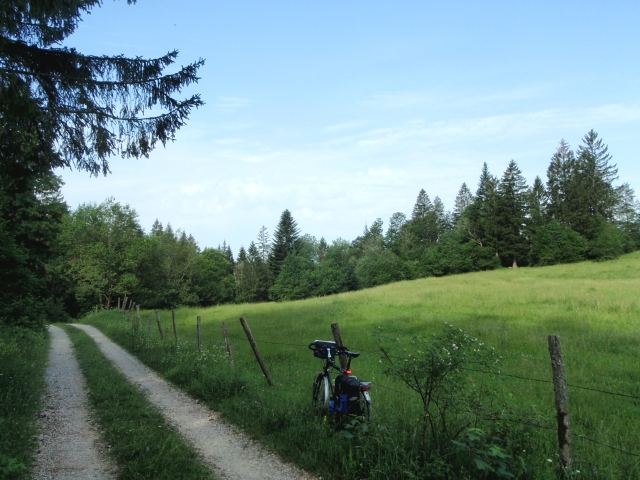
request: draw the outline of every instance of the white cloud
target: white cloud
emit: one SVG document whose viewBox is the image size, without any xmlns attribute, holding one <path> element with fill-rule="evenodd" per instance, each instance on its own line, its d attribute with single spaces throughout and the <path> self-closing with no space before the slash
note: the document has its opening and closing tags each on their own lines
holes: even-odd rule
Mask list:
<svg viewBox="0 0 640 480">
<path fill-rule="evenodd" d="M 324 131 L 332 133 L 357 128 L 366 125 L 366 122 L 362 121 L 354 121 L 350 122 L 347 122 L 328 126 L 324 128 Z"/>
<path fill-rule="evenodd" d="M 231 97 L 219 96 L 215 107 L 219 110 L 229 110 L 241 108 L 245 108 L 251 104 L 251 99 L 247 98 L 239 97 Z"/>
</svg>

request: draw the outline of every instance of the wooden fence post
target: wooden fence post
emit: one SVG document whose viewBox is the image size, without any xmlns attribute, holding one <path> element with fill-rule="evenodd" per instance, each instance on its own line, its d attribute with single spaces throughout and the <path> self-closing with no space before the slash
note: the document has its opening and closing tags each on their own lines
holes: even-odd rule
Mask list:
<svg viewBox="0 0 640 480">
<path fill-rule="evenodd" d="M 233 358 L 231 345 L 229 339 L 226 322 L 222 322 L 222 326 L 225 343 L 228 356 L 231 362 L 231 365 L 233 369 Z"/>
<path fill-rule="evenodd" d="M 176 343 L 178 339 L 177 333 L 176 322 L 175 316 L 175 312 L 172 308 L 171 312 L 172 314 L 172 320 L 174 336 Z"/>
<path fill-rule="evenodd" d="M 121 304 L 121 299 L 122 298 L 118 297 L 118 310 L 120 310 Z"/>
<path fill-rule="evenodd" d="M 256 343 L 248 325 L 244 317 L 240 317 L 240 321 L 244 329 L 250 344 L 253 350 L 257 360 L 269 384 L 273 387 L 275 385 L 267 368 L 259 352 L 258 347 Z"/>
<path fill-rule="evenodd" d="M 152 318 L 152 314 L 149 310 L 148 317 L 148 323 L 147 328 L 148 326 L 148 332 L 150 335 L 151 330 Z"/>
<path fill-rule="evenodd" d="M 198 351 L 200 355 L 202 352 L 202 346 L 201 327 L 201 317 L 197 315 L 197 333 Z"/>
<path fill-rule="evenodd" d="M 337 346 L 342 347 L 344 346 L 342 340 L 340 330 L 338 323 L 332 323 L 331 326 L 332 332 Z M 348 360 L 346 354 L 339 354 L 339 358 L 342 369 L 346 369 L 348 365 Z"/>
<path fill-rule="evenodd" d="M 164 341 L 164 336 L 161 324 L 160 317 L 158 310 L 155 310 L 156 318 L 159 331 L 160 335 L 162 341 Z"/>
<path fill-rule="evenodd" d="M 123 314 L 125 310 L 126 311 L 128 300 L 128 299 L 126 294 L 124 297 L 122 308 Z"/>
<path fill-rule="evenodd" d="M 557 413 L 559 450 L 560 460 L 566 476 L 571 472 L 572 458 L 569 407 L 568 402 L 568 392 L 562 351 L 561 346 L 560 337 L 555 335 L 548 335 L 548 342 L 552 368 L 555 398 L 555 402 Z"/>
<path fill-rule="evenodd" d="M 136 304 L 136 316 L 138 329 L 140 329 L 141 325 L 140 309 L 138 304 L 137 306 Z"/>
</svg>

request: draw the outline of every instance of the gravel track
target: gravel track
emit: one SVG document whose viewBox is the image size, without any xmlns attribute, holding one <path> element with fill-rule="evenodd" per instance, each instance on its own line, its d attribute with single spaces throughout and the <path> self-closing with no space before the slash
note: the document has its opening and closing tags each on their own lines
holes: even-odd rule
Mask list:
<svg viewBox="0 0 640 480">
<path fill-rule="evenodd" d="M 115 344 L 97 329 L 91 326 L 75 324 L 73 326 L 83 330 L 94 339 L 102 352 L 127 379 L 141 389 L 149 401 L 158 408 L 173 427 L 202 454 L 205 462 L 222 478 L 231 480 L 272 479 L 277 480 L 312 479 L 315 478 L 292 465 L 284 463 L 275 455 L 267 451 L 245 435 L 223 422 L 216 413 L 191 398 L 164 380 L 134 357 Z"/>
<path fill-rule="evenodd" d="M 51 343 L 48 368 L 46 372 L 47 390 L 44 409 L 39 422 L 40 426 L 39 445 L 33 477 L 38 480 L 53 479 L 94 479 L 107 480 L 116 478 L 117 468 L 113 461 L 103 453 L 104 446 L 99 443 L 100 435 L 92 423 L 87 399 L 85 382 L 74 354 L 71 342 L 64 330 L 55 326 L 49 326 Z"/>
</svg>

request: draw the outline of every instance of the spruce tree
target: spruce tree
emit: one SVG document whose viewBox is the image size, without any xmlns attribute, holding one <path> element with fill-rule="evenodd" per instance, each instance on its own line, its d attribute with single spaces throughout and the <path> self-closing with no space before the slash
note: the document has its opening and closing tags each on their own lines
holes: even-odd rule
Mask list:
<svg viewBox="0 0 640 480">
<path fill-rule="evenodd" d="M 436 243 L 438 236 L 438 215 L 432 202 L 424 189 L 421 189 L 419 193 L 413 209 L 410 225 L 411 231 L 423 248 L 428 248 Z"/>
<path fill-rule="evenodd" d="M 455 199 L 453 217 L 453 221 L 457 224 L 467 207 L 473 203 L 474 198 L 472 193 L 464 182 L 461 186 Z"/>
<path fill-rule="evenodd" d="M 604 144 L 595 131 L 591 130 L 583 137 L 583 144 L 578 148 L 577 153 L 578 197 L 576 203 L 576 216 L 574 229 L 586 238 L 590 240 L 594 239 L 603 223 L 612 220 L 618 200 L 613 183 L 618 177 L 616 164 L 610 164 L 611 156 L 608 152 L 608 147 Z"/>
<path fill-rule="evenodd" d="M 328 250 L 329 247 L 324 237 L 321 237 L 320 241 L 318 243 L 317 250 L 316 254 L 317 262 L 320 263 L 325 260 Z"/>
<path fill-rule="evenodd" d="M 84 55 L 73 48 L 59 46 L 78 26 L 82 16 L 101 4 L 101 0 L 76 0 L 72 2 L 44 2 L 36 0 L 3 0 L 0 11 L 0 131 L 33 131 L 40 142 L 38 164 L 29 166 L 49 170 L 61 166 L 74 167 L 96 174 L 109 172 L 108 156 L 115 154 L 135 158 L 148 155 L 159 141 L 163 145 L 174 139 L 176 131 L 183 126 L 191 110 L 203 104 L 198 94 L 182 100 L 172 97 L 185 87 L 197 81 L 197 71 L 203 64 L 203 59 L 170 73 L 164 71 L 177 59 L 177 50 L 152 60 L 139 57 Z M 4 160 L 20 151 L 20 140 L 11 132 L 0 143 L 0 157 Z M 146 115 L 152 107 L 158 107 L 164 111 L 156 115 Z M 22 157 L 21 164 L 28 160 Z"/>
<path fill-rule="evenodd" d="M 265 265 L 268 260 L 269 255 L 271 247 L 270 244 L 270 236 L 266 227 L 263 225 L 258 234 L 257 242 L 257 246 L 260 256 Z"/>
<path fill-rule="evenodd" d="M 575 224 L 575 214 L 578 188 L 577 163 L 573 152 L 565 141 L 561 140 L 558 148 L 552 157 L 550 164 L 547 170 L 547 183 L 548 201 L 547 214 L 552 218 L 571 227 Z"/>
<path fill-rule="evenodd" d="M 543 183 L 539 176 L 535 177 L 533 185 L 529 189 L 527 193 L 528 228 L 528 236 L 534 235 L 536 230 L 544 225 L 547 221 L 546 208 L 547 210 L 547 192 Z"/>
<path fill-rule="evenodd" d="M 281 270 L 288 255 L 295 251 L 296 246 L 300 233 L 296 223 L 292 216 L 290 211 L 287 209 L 282 212 L 281 217 L 274 235 L 270 254 L 268 260 L 268 266 L 273 279 L 276 279 Z"/>
<path fill-rule="evenodd" d="M 511 160 L 503 175 L 498 187 L 497 216 L 497 242 L 499 255 L 509 263 L 514 268 L 518 267 L 518 262 L 526 258 L 528 251 L 528 243 L 524 234 L 526 210 L 526 197 L 527 189 L 526 182 L 515 161 Z"/>
<path fill-rule="evenodd" d="M 465 229 L 467 234 L 473 242 L 482 247 L 491 248 L 495 255 L 498 256 L 498 228 L 496 220 L 497 208 L 497 197 L 498 179 L 490 173 L 486 162 L 484 162 L 478 184 L 478 188 L 473 203 L 469 206 L 465 212 Z"/>
</svg>

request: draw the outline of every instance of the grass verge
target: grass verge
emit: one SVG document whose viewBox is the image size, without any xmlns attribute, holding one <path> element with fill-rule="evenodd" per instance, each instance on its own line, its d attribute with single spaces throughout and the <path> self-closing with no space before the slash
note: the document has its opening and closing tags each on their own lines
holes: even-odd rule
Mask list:
<svg viewBox="0 0 640 480">
<path fill-rule="evenodd" d="M 145 397 L 120 374 L 103 355 L 93 340 L 85 333 L 71 326 L 64 326 L 74 345 L 76 355 L 89 390 L 89 399 L 95 411 L 106 442 L 112 446 L 110 450 L 121 468 L 118 478 L 125 479 L 152 478 L 157 479 L 210 479 L 214 476 L 201 462 L 197 452 L 185 443 L 182 439 L 165 421 L 161 413 L 149 404 Z"/>
<path fill-rule="evenodd" d="M 42 396 L 45 386 L 44 378 L 49 344 L 47 334 L 22 329 L 5 327 L 0 329 L 0 478 L 13 479 L 30 478 L 36 444 L 36 419 L 40 409 Z"/>
</svg>

